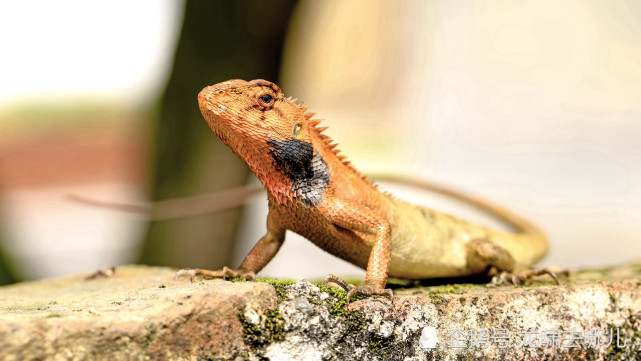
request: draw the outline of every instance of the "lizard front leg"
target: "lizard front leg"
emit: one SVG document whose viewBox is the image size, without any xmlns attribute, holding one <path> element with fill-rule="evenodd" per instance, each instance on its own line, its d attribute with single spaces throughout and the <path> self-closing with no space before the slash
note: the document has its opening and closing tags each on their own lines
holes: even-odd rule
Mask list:
<svg viewBox="0 0 641 361">
<path fill-rule="evenodd" d="M 255 279 L 255 274 L 265 267 L 270 260 L 275 256 L 284 241 L 286 230 L 276 222 L 276 217 L 270 212 L 267 217 L 267 232 L 255 245 L 246 257 L 238 269 L 232 269 L 225 267 L 220 270 L 192 269 L 183 269 L 178 271 L 175 276 L 176 279 L 182 276 L 189 276 L 191 280 L 197 276 L 208 278 L 221 278 L 226 279 L 240 277 L 250 280 Z"/>
<path fill-rule="evenodd" d="M 328 203 L 332 207 L 325 207 L 320 211 L 336 226 L 351 230 L 375 235 L 368 261 L 364 284 L 360 286 L 352 286 L 333 275 L 328 276 L 326 282 L 334 282 L 347 290 L 347 304 L 354 295 L 363 295 L 367 296 L 378 295 L 386 296 L 393 301 L 393 295 L 391 289 L 385 289 L 391 258 L 391 227 L 389 222 L 384 218 L 376 214 L 369 208 L 358 203 L 342 200 L 336 200 Z"/>
</svg>

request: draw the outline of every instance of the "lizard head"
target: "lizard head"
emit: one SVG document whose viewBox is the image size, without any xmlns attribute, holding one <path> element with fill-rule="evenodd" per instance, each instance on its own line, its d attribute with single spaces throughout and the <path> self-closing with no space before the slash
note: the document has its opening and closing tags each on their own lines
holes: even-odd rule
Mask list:
<svg viewBox="0 0 641 361">
<path fill-rule="evenodd" d="M 277 85 L 264 80 L 255 80 L 247 82 L 242 80 L 231 80 L 204 88 L 198 95 L 200 110 L 213 132 L 238 156 L 249 165 L 266 187 L 271 190 L 281 187 L 283 193 L 300 192 L 310 187 L 300 185 L 314 180 L 315 184 L 326 184 L 329 175 L 326 163 L 314 150 L 314 137 L 318 140 L 327 139 L 320 135 L 321 128 L 316 127 L 318 121 L 309 119 L 313 116 L 305 108 L 290 98 L 285 98 Z M 313 194 L 306 198 L 305 202 L 312 203 L 318 201 Z"/>
<path fill-rule="evenodd" d="M 322 201 L 323 192 L 331 178 L 331 171 L 327 161 L 342 162 L 344 168 L 351 172 L 356 176 L 361 176 L 339 153 L 331 139 L 322 133 L 326 128 L 317 126 L 320 121 L 312 119 L 313 114 L 307 112 L 306 108 L 291 98 L 285 98 L 279 87 L 275 84 L 265 80 L 246 81 L 235 79 L 204 88 L 198 95 L 199 107 L 210 128 L 238 156 L 249 165 L 276 201 L 280 202 L 286 199 L 298 198 L 306 205 L 315 205 Z"/>
<path fill-rule="evenodd" d="M 247 81 L 235 79 L 204 88 L 198 95 L 200 109 L 209 126 L 219 138 L 229 146 L 233 151 L 244 159 L 243 148 L 248 149 L 248 145 L 264 143 L 269 141 L 278 142 L 295 140 L 300 142 L 311 143 L 311 129 L 313 125 L 309 123 L 303 107 L 290 98 L 285 98 L 279 87 L 275 84 L 265 80 L 259 80 Z"/>
</svg>

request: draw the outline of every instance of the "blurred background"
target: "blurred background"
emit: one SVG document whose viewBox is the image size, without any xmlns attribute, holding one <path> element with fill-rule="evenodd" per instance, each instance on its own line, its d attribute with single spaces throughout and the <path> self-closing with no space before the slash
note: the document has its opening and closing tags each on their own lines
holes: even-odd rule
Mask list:
<svg viewBox="0 0 641 361">
<path fill-rule="evenodd" d="M 641 30 L 641 3 L 631 0 L 602 2 L 568 1 L 477 2 L 427 1 L 240 1 L 116 0 L 106 3 L 67 0 L 54 2 L 36 1 L 0 3 L 0 283 L 83 272 L 128 263 L 207 268 L 236 267 L 265 230 L 266 196 L 256 196 L 245 206 L 195 216 L 155 221 L 146 216 L 85 206 L 66 199 L 71 193 L 111 202 L 138 203 L 204 194 L 257 182 L 245 166 L 210 131 L 199 112 L 195 95 L 205 86 L 233 78 L 275 80 L 285 92 L 309 106 L 356 167 L 363 172 L 393 173 L 439 181 L 503 205 L 534 221 L 549 235 L 552 248 L 542 265 L 601 266 L 641 259 Z M 294 278 L 319 278 L 329 273 L 359 276 L 365 272 L 325 253 L 297 235 L 288 234 L 284 247 L 261 275 Z M 452 201 L 418 190 L 383 183 L 384 188 L 414 202 L 495 226 L 493 220 Z"/>
</svg>

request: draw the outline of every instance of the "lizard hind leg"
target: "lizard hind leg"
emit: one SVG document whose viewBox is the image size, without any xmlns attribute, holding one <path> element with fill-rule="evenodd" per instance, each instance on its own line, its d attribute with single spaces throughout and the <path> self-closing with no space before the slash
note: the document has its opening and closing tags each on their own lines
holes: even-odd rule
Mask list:
<svg viewBox="0 0 641 361">
<path fill-rule="evenodd" d="M 515 285 L 521 285 L 529 281 L 534 277 L 541 275 L 546 274 L 553 278 L 557 285 L 559 283 L 556 274 L 548 268 L 536 270 L 531 270 L 519 265 L 508 251 L 502 247 L 487 239 L 480 238 L 472 240 L 466 244 L 467 254 L 467 264 L 470 270 L 474 274 L 485 274 L 494 276 L 491 284 L 496 285 L 505 284 L 508 280 Z"/>
</svg>

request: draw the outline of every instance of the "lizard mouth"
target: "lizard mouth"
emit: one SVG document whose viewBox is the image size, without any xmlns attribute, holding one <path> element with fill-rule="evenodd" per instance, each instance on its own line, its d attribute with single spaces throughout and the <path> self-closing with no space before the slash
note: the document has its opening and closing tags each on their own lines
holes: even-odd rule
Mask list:
<svg viewBox="0 0 641 361">
<path fill-rule="evenodd" d="M 230 117 L 229 108 L 220 102 L 215 100 L 211 95 L 211 93 L 206 93 L 204 89 L 198 96 L 198 105 L 203 116 L 212 129 L 214 128 L 214 124 L 222 121 L 229 120 Z"/>
<path fill-rule="evenodd" d="M 212 99 L 212 94 L 214 89 L 210 86 L 203 89 L 198 95 L 198 102 L 202 112 L 210 112 L 219 115 L 217 112 L 218 108 L 218 103 Z"/>
<path fill-rule="evenodd" d="M 228 139 L 229 139 L 225 131 L 227 120 L 225 114 L 229 108 L 214 99 L 219 90 L 212 86 L 208 86 L 201 91 L 198 95 L 198 99 L 199 107 L 203 116 L 211 129 L 224 143 L 229 145 Z"/>
<path fill-rule="evenodd" d="M 224 119 L 229 107 L 225 106 L 219 101 L 215 99 L 220 96 L 220 90 L 213 86 L 208 86 L 201 91 L 198 95 L 198 101 L 201 112 L 207 119 L 207 116 L 213 116 L 220 117 Z"/>
</svg>

